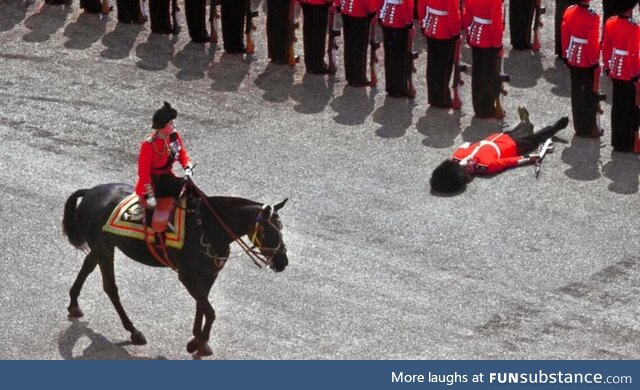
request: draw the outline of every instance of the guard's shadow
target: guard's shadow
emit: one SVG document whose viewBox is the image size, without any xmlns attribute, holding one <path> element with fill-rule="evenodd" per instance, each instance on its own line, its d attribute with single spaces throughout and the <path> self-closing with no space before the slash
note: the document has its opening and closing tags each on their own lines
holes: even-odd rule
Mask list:
<svg viewBox="0 0 640 390">
<path fill-rule="evenodd" d="M 117 23 L 113 31 L 110 32 L 103 36 L 102 43 L 106 48 L 99 54 L 104 58 L 117 60 L 128 57 L 132 49 L 139 34 L 144 30 L 144 26 L 139 24 L 135 24 Z"/>
<path fill-rule="evenodd" d="M 350 126 L 358 125 L 364 123 L 367 117 L 373 112 L 375 105 L 375 96 L 378 92 L 376 88 L 368 91 L 367 88 L 359 87 L 353 87 L 346 85 L 343 90 L 341 96 L 337 97 L 331 101 L 330 106 L 337 114 L 333 119 L 337 123 Z"/>
<path fill-rule="evenodd" d="M 511 76 L 509 85 L 519 88 L 526 88 L 533 87 L 537 84 L 537 80 L 543 76 L 543 67 L 540 52 L 534 52 L 530 50 L 525 50 L 521 51 L 511 50 L 508 57 L 504 59 L 505 72 Z"/>
<path fill-rule="evenodd" d="M 611 160 L 603 166 L 603 175 L 611 181 L 608 187 L 610 191 L 620 194 L 627 195 L 638 193 L 639 187 L 640 163 L 640 154 L 624 153 L 613 151 L 611 155 Z"/>
<path fill-rule="evenodd" d="M 471 120 L 469 126 L 463 130 L 462 137 L 464 141 L 473 143 L 484 139 L 491 134 L 506 131 L 508 126 L 506 122 L 501 121 L 494 119 L 480 119 L 474 116 Z"/>
<path fill-rule="evenodd" d="M 562 97 L 569 97 L 571 93 L 571 79 L 569 69 L 557 56 L 554 62 L 554 67 L 550 67 L 543 71 L 543 78 L 553 85 L 551 92 L 555 95 Z"/>
<path fill-rule="evenodd" d="M 461 116 L 463 115 L 462 110 L 451 110 L 429 107 L 423 117 L 418 120 L 416 127 L 419 133 L 425 136 L 422 142 L 423 145 L 439 149 L 453 146 L 455 138 L 460 134 Z"/>
<path fill-rule="evenodd" d="M 83 12 L 78 17 L 76 21 L 67 25 L 64 31 L 63 35 L 68 38 L 64 45 L 67 48 L 72 49 L 83 50 L 89 48 L 94 43 L 98 41 L 105 34 L 106 28 L 107 18 L 103 17 L 99 14 L 94 14 Z"/>
<path fill-rule="evenodd" d="M 73 11 L 72 5 L 53 5 L 43 4 L 39 10 L 24 20 L 24 26 L 31 31 L 27 33 L 23 36 L 23 40 L 30 43 L 43 42 L 49 40 L 58 30 L 64 26 L 68 15 Z"/>
<path fill-rule="evenodd" d="M 412 125 L 412 112 L 416 102 L 411 99 L 386 96 L 383 105 L 376 110 L 372 116 L 373 121 L 381 125 L 375 132 L 377 136 L 384 138 L 398 138 L 404 136 L 407 129 Z"/>
<path fill-rule="evenodd" d="M 291 92 L 295 71 L 293 68 L 285 65 L 278 65 L 271 63 L 269 63 L 261 74 L 258 75 L 255 81 L 256 86 L 263 90 L 262 98 L 267 102 L 282 103 L 287 101 Z M 303 78 L 303 84 L 305 81 Z"/>
<path fill-rule="evenodd" d="M 2 17 L 0 17 L 0 32 L 8 31 L 12 29 L 21 22 L 25 19 L 28 8 L 30 4 L 24 0 L 3 0 L 2 5 Z"/>
<path fill-rule="evenodd" d="M 600 168 L 600 155 L 602 147 L 601 143 L 599 139 L 591 139 L 574 136 L 569 147 L 564 148 L 562 152 L 561 158 L 563 162 L 570 166 L 564 173 L 568 177 L 575 180 L 584 181 L 591 181 L 596 180 L 601 177 Z"/>
<path fill-rule="evenodd" d="M 215 52 L 215 48 L 212 44 L 212 50 L 207 50 L 206 45 L 199 43 L 188 42 L 180 52 L 176 53 L 173 59 L 173 63 L 179 70 L 176 74 L 176 78 L 180 80 L 188 81 L 204 79 L 207 68 Z"/>
<path fill-rule="evenodd" d="M 173 57 L 174 52 L 174 48 L 177 38 L 169 35 L 156 34 L 151 33 L 146 41 L 136 47 L 136 54 L 139 59 L 136 65 L 142 69 L 152 71 L 159 71 L 167 68 Z"/>
<path fill-rule="evenodd" d="M 230 54 L 225 52 L 221 54 L 218 62 L 214 63 L 209 67 L 208 76 L 213 82 L 211 87 L 213 91 L 230 92 L 237 91 L 245 78 L 247 77 L 253 57 L 248 55 Z"/>
<path fill-rule="evenodd" d="M 66 360 L 167 360 L 162 355 L 155 358 L 139 357 L 133 356 L 123 346 L 130 345 L 129 341 L 114 344 L 105 337 L 95 332 L 87 326 L 86 322 L 73 320 L 70 326 L 58 337 L 58 349 L 61 357 Z M 79 352 L 74 352 L 78 343 L 84 343 L 83 338 L 87 339 L 88 345 Z"/>
<path fill-rule="evenodd" d="M 333 95 L 334 86 L 335 82 L 333 76 L 322 76 L 305 73 L 303 77 L 302 82 L 293 86 L 290 97 L 298 103 L 294 108 L 295 111 L 302 114 L 312 114 L 322 112 L 330 102 Z"/>
</svg>

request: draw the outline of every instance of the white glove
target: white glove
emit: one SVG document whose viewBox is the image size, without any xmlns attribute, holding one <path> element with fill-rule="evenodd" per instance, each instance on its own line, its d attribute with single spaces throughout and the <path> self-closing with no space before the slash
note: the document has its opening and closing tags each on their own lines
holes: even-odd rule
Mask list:
<svg viewBox="0 0 640 390">
<path fill-rule="evenodd" d="M 184 176 L 187 177 L 191 178 L 193 174 L 192 166 L 190 165 L 188 165 L 184 170 Z"/>
<path fill-rule="evenodd" d="M 146 203 L 149 208 L 154 208 L 157 204 L 155 197 L 152 195 L 150 195 L 147 200 Z"/>
</svg>

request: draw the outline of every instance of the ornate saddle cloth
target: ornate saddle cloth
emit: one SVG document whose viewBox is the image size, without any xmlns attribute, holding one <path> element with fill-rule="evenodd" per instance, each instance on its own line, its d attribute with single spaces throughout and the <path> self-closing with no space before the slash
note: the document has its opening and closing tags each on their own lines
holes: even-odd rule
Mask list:
<svg viewBox="0 0 640 390">
<path fill-rule="evenodd" d="M 114 210 L 111 214 L 107 222 L 103 227 L 103 231 L 122 236 L 143 240 L 145 239 L 145 233 L 143 223 L 143 210 L 138 200 L 138 196 L 134 193 L 125 198 Z M 181 249 L 184 243 L 186 210 L 186 196 L 180 199 L 175 209 L 173 217 L 170 219 L 173 229 L 168 229 L 165 233 L 165 242 L 167 246 L 172 248 Z M 147 223 L 147 236 L 149 242 L 153 243 L 155 240 L 150 218 Z"/>
</svg>

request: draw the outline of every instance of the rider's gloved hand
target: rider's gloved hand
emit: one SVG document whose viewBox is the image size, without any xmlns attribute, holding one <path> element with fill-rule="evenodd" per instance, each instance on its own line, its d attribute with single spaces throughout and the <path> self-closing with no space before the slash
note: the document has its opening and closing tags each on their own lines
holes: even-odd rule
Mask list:
<svg viewBox="0 0 640 390">
<path fill-rule="evenodd" d="M 184 176 L 187 177 L 191 178 L 193 174 L 193 169 L 192 165 L 188 165 L 184 170 Z"/>
<path fill-rule="evenodd" d="M 157 204 L 157 202 L 154 196 L 152 195 L 151 195 L 147 198 L 146 203 L 147 207 L 152 208 L 154 208 Z"/>
</svg>

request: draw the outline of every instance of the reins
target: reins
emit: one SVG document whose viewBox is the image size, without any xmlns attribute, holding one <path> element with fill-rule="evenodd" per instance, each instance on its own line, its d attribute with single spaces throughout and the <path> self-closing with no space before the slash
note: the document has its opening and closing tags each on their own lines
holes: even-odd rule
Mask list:
<svg viewBox="0 0 640 390">
<path fill-rule="evenodd" d="M 254 250 L 255 246 L 251 247 L 240 237 L 235 234 L 215 211 L 208 201 L 206 196 L 194 183 L 191 178 L 187 178 L 187 182 L 195 191 L 198 196 L 225 231 L 243 250 L 247 254 L 254 264 L 260 268 L 264 268 L 271 265 L 271 261 L 267 259 L 264 255 Z"/>
</svg>

